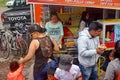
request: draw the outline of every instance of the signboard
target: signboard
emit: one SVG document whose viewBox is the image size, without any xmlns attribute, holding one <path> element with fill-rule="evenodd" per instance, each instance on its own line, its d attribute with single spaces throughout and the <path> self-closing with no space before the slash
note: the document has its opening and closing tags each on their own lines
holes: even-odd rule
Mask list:
<svg viewBox="0 0 120 80">
<path fill-rule="evenodd" d="M 27 0 L 27 3 L 35 3 L 46 4 L 59 5 L 75 6 L 88 7 L 104 8 L 118 9 L 120 9 L 120 0 Z"/>
</svg>

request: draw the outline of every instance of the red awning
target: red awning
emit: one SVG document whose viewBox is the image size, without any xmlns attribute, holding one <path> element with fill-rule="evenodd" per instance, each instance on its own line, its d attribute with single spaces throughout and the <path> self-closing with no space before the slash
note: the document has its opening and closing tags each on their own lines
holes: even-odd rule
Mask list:
<svg viewBox="0 0 120 80">
<path fill-rule="evenodd" d="M 27 3 L 30 3 L 28 4 L 33 3 L 47 4 L 57 5 L 61 5 L 74 6 L 88 7 L 104 8 L 115 9 L 120 9 L 120 0 L 27 0 Z"/>
</svg>

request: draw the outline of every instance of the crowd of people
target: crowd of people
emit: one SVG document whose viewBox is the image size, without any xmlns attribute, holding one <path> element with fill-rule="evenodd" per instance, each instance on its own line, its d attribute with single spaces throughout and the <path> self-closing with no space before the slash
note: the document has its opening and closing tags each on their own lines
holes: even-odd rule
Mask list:
<svg viewBox="0 0 120 80">
<path fill-rule="evenodd" d="M 7 76 L 8 79 L 6 80 L 25 80 L 25 78 L 22 74 L 22 71 L 24 67 L 24 64 L 30 60 L 35 56 L 35 60 L 33 66 L 33 71 L 30 73 L 33 73 L 33 79 L 30 80 L 98 80 L 97 62 L 99 57 L 105 52 L 106 47 L 104 44 L 100 44 L 100 42 L 99 37 L 102 30 L 102 25 L 99 23 L 95 21 L 89 21 L 89 13 L 87 12 L 83 12 L 80 22 L 79 29 L 80 29 L 78 34 L 79 36 L 77 40 L 78 58 L 78 60 L 79 64 L 77 65 L 73 63 L 74 59 L 71 54 L 66 54 L 60 55 L 59 62 L 56 62 L 56 61 L 53 55 L 53 51 L 59 51 L 59 45 L 63 44 L 62 43 L 63 35 L 64 37 L 63 27 L 62 23 L 58 20 L 58 17 L 56 13 L 52 13 L 50 17 L 50 21 L 45 24 L 40 23 L 40 25 L 38 24 L 34 24 L 30 26 L 29 32 L 31 33 L 32 39 L 31 43 L 30 43 L 28 52 L 26 56 L 17 61 L 14 61 L 10 63 L 10 70 Z M 110 56 L 109 57 L 111 60 L 112 61 L 108 64 L 105 75 L 104 80 L 118 80 L 119 73 L 120 69 L 120 40 L 118 40 L 115 45 L 115 47 Z"/>
</svg>

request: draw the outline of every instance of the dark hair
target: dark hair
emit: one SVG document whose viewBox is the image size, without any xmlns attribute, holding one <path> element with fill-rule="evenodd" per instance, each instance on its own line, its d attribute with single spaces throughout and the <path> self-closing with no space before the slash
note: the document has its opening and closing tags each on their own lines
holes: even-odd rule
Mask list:
<svg viewBox="0 0 120 80">
<path fill-rule="evenodd" d="M 115 49 L 114 56 L 115 58 L 119 58 L 120 61 L 120 40 L 118 40 L 115 45 Z"/>
<path fill-rule="evenodd" d="M 58 19 L 58 16 L 56 12 L 54 11 L 50 13 L 50 19 L 51 19 L 53 15 L 57 16 Z"/>
<path fill-rule="evenodd" d="M 85 11 L 83 12 L 82 13 L 81 20 L 79 21 L 83 21 L 82 20 L 86 22 L 87 21 L 86 18 L 87 14 L 89 14 L 89 12 Z"/>
<path fill-rule="evenodd" d="M 10 64 L 10 71 L 12 72 L 16 71 L 19 67 L 19 65 L 17 61 L 12 61 Z"/>
<path fill-rule="evenodd" d="M 89 31 L 93 30 L 97 30 L 101 29 L 101 31 L 103 27 L 101 26 L 103 25 L 98 22 L 94 21 L 90 23 L 89 27 Z"/>
<path fill-rule="evenodd" d="M 38 31 L 36 32 L 44 33 L 46 30 L 46 28 L 42 28 L 40 25 L 36 24 L 31 24 L 29 28 L 29 32 L 32 33 Z"/>
<path fill-rule="evenodd" d="M 91 21 L 90 22 L 90 18 L 87 19 L 86 18 L 87 14 L 89 14 L 89 12 L 85 11 L 83 12 L 82 13 L 81 18 L 79 22 L 78 28 L 80 28 L 80 24 L 82 20 L 83 21 L 85 22 L 85 27 L 88 27 Z M 90 15 L 88 16 L 90 17 Z"/>
<path fill-rule="evenodd" d="M 50 67 L 47 72 L 47 74 L 49 74 L 54 75 L 56 68 Z"/>
</svg>

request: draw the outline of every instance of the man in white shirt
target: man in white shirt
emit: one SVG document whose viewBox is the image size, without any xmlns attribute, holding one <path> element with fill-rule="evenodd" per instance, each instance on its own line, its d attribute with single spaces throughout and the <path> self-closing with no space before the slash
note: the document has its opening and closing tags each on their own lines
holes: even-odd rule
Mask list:
<svg viewBox="0 0 120 80">
<path fill-rule="evenodd" d="M 79 80 L 82 80 L 82 77 L 79 66 L 78 66 L 74 64 L 72 64 L 73 57 L 70 55 L 65 54 L 60 56 L 60 61 L 59 66 L 56 70 L 54 76 L 59 80 L 77 80 L 75 79 Z"/>
</svg>

